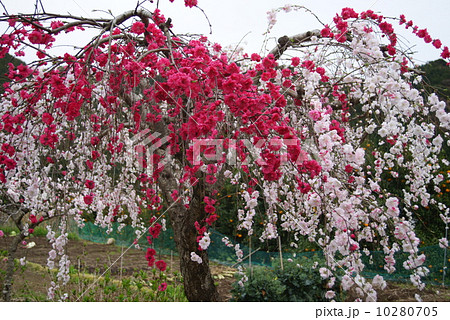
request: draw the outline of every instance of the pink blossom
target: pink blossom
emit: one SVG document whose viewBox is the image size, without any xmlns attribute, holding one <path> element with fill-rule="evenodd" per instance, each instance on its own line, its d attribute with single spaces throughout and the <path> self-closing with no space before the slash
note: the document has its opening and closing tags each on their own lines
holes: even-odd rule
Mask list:
<svg viewBox="0 0 450 320">
<path fill-rule="evenodd" d="M 383 277 L 377 274 L 373 279 L 372 281 L 372 285 L 376 288 L 383 290 L 385 289 L 387 285 L 386 282 Z"/>
<path fill-rule="evenodd" d="M 328 299 L 333 299 L 336 295 L 336 293 L 334 292 L 335 291 L 329 290 L 325 293 L 325 298 Z"/>
<path fill-rule="evenodd" d="M 445 238 L 441 238 L 439 241 L 439 246 L 443 249 L 448 248 L 448 240 Z"/>
</svg>

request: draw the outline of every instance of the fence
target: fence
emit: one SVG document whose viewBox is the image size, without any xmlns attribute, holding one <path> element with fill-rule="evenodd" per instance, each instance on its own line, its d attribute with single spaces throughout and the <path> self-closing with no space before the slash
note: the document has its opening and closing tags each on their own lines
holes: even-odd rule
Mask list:
<svg viewBox="0 0 450 320">
<path fill-rule="evenodd" d="M 132 226 L 124 226 L 119 232 L 117 224 L 113 224 L 112 232 L 108 233 L 102 228 L 91 223 L 87 222 L 84 227 L 77 230 L 79 237 L 83 239 L 98 243 L 106 243 L 108 238 L 114 238 L 117 246 L 131 246 L 136 239 L 135 230 Z M 364 256 L 363 260 L 365 267 L 364 275 L 368 277 L 372 277 L 378 274 L 383 276 L 385 279 L 395 281 L 408 281 L 410 277 L 410 272 L 403 267 L 403 263 L 407 258 L 408 254 L 400 252 L 396 253 L 396 271 L 390 275 L 383 269 L 384 263 L 384 252 L 372 251 L 370 256 Z M 426 283 L 450 285 L 450 276 L 448 272 L 443 278 L 444 270 L 448 261 L 444 261 L 444 250 L 437 245 L 421 248 L 420 252 L 425 254 L 426 258 L 425 266 L 430 270 L 430 274 L 423 279 Z M 208 253 L 210 260 L 226 265 L 232 266 L 236 264 L 236 257 L 234 248 L 227 247 L 221 242 L 224 235 L 212 229 L 211 232 L 211 244 L 208 249 Z M 244 258 L 241 264 L 249 264 L 251 258 L 251 264 L 256 265 L 271 266 L 273 260 L 279 258 L 279 252 L 250 251 L 249 247 L 242 245 L 239 247 L 243 250 Z M 173 231 L 170 229 L 161 233 L 159 238 L 153 240 L 153 246 L 158 253 L 165 255 L 176 253 L 176 247 L 173 238 Z M 299 257 L 305 257 L 309 259 L 323 259 L 323 251 L 310 252 L 283 253 L 283 259 Z M 145 234 L 137 241 L 141 248 L 148 248 L 148 243 L 146 239 L 148 234 Z"/>
</svg>

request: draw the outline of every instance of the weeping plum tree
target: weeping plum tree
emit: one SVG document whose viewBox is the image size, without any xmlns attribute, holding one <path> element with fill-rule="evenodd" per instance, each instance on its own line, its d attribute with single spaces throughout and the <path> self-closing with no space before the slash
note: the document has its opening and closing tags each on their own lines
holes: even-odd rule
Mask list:
<svg viewBox="0 0 450 320">
<path fill-rule="evenodd" d="M 172 32 L 172 23 L 157 8 L 138 7 L 112 18 L 87 18 L 43 12 L 2 16 L 1 21 L 10 26 L 0 39 L 0 54 L 38 56 L 35 62 L 8 69 L 9 80 L 0 103 L 0 167 L 1 207 L 3 215 L 15 221 L 21 230 L 17 243 L 28 235 L 38 223 L 59 216 L 61 222 L 58 230 L 49 229 L 48 238 L 54 248 L 48 257 L 49 265 L 60 269 L 49 291 L 49 297 L 60 299 L 58 294 L 68 280 L 69 260 L 64 250 L 67 239 L 67 222 L 74 219 L 82 227 L 84 214 L 93 214 L 97 225 L 110 229 L 112 222 L 129 223 L 136 228 L 138 238 L 144 233 L 148 222 L 141 218 L 144 210 L 154 216 L 150 232 L 156 237 L 161 225 L 155 211 L 165 209 L 170 218 L 179 255 L 186 296 L 190 301 L 216 301 L 219 297 L 211 276 L 208 260 L 209 228 L 216 220 L 217 193 L 224 183 L 234 183 L 241 191 L 242 209 L 235 212 L 241 229 L 262 241 L 277 238 L 281 230 L 292 233 L 295 243 L 305 238 L 322 246 L 327 265 L 320 273 L 329 280 L 327 297 L 332 298 L 337 271 L 341 272 L 342 288 L 367 301 L 377 300 L 377 291 L 386 287 L 383 278 L 366 279 L 360 274 L 364 271 L 363 256 L 370 255 L 369 248 L 379 247 L 385 254 L 385 270 L 395 272 L 395 253 L 399 251 L 409 254 L 404 267 L 410 270 L 412 282 L 421 290 L 425 285 L 420 279 L 429 272 L 418 249 L 419 240 L 414 231 L 414 212 L 421 207 L 436 206 L 441 211 L 440 219 L 448 223 L 448 208 L 431 197 L 445 177 L 437 172 L 443 164 L 439 159 L 442 145 L 447 142 L 450 120 L 445 103 L 414 88 L 420 77 L 406 52 L 398 45 L 394 25 L 404 27 L 435 47 L 444 59 L 449 59 L 449 48 L 404 17 L 389 20 L 371 11 L 359 12 L 346 7 L 321 29 L 280 37 L 275 48 L 263 54 L 227 53 L 219 44 L 211 43 L 203 36 L 179 36 Z M 60 35 L 66 33 L 83 33 L 86 28 L 97 34 L 76 50 L 57 56 L 51 48 Z M 400 190 L 385 190 L 380 182 L 388 176 L 403 181 Z M 269 32 L 278 12 L 307 9 L 297 6 L 286 6 L 269 13 Z M 10 299 L 12 268 L 7 275 L 3 291 L 4 300 Z M 255 234 L 254 221 L 259 214 L 265 220 L 262 234 Z M 185 0 L 186 7 L 196 7 L 197 0 Z M 259 202 L 264 204 L 264 213 L 254 210 Z M 15 259 L 15 248 L 11 246 L 9 260 Z M 151 253 L 146 255 L 150 266 L 153 262 Z"/>
</svg>

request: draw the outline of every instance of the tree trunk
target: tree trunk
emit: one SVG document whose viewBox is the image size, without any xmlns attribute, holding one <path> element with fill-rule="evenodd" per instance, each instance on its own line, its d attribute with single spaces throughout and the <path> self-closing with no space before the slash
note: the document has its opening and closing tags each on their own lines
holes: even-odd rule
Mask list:
<svg viewBox="0 0 450 320">
<path fill-rule="evenodd" d="M 11 243 L 8 251 L 8 255 L 7 268 L 5 278 L 3 285 L 2 295 L 4 301 L 11 301 L 11 294 L 13 281 L 14 271 L 14 260 L 16 256 L 16 252 L 19 245 L 24 239 L 25 237 L 22 232 L 15 237 Z"/>
<path fill-rule="evenodd" d="M 219 301 L 219 295 L 211 274 L 207 252 L 198 250 L 197 236 L 199 235 L 195 227 L 195 222 L 203 223 L 206 216 L 203 203 L 204 191 L 202 182 L 199 182 L 194 188 L 194 193 L 188 209 L 181 202 L 172 203 L 168 211 L 171 221 L 174 234 L 174 238 L 180 259 L 180 267 L 184 282 L 184 289 L 186 297 L 190 301 Z M 165 168 L 160 181 L 167 199 L 172 191 L 177 187 L 173 174 Z M 191 260 L 191 252 L 194 252 L 202 258 L 202 264 Z"/>
<path fill-rule="evenodd" d="M 210 271 L 208 255 L 206 251 L 199 251 L 196 239 L 198 234 L 194 224 L 196 220 L 195 217 L 201 216 L 202 212 L 195 212 L 191 209 L 171 214 L 172 227 L 174 231 L 174 239 L 176 243 L 180 259 L 180 267 L 184 282 L 184 289 L 186 296 L 189 301 L 219 301 L 219 296 Z M 202 264 L 191 260 L 191 252 L 194 252 L 202 258 Z"/>
</svg>

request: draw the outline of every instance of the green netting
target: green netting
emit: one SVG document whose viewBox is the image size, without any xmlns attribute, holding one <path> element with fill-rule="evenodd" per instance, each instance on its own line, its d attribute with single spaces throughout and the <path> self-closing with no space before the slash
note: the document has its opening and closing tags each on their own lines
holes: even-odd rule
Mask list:
<svg viewBox="0 0 450 320">
<path fill-rule="evenodd" d="M 77 232 L 80 238 L 97 243 L 106 243 L 109 238 L 114 238 L 116 245 L 128 247 L 132 245 L 136 239 L 135 228 L 127 225 L 118 231 L 119 224 L 114 223 L 111 232 L 107 233 L 105 229 L 88 222 L 87 222 L 83 228 L 78 228 Z M 403 263 L 407 258 L 408 254 L 400 252 L 395 254 L 396 263 L 395 267 L 396 271 L 389 275 L 384 268 L 384 252 L 372 251 L 369 256 L 363 256 L 363 261 L 366 267 L 364 273 L 365 277 L 372 277 L 378 274 L 383 276 L 385 279 L 395 281 L 409 281 L 410 276 L 410 272 L 403 267 Z M 422 279 L 427 283 L 438 284 L 442 284 L 443 280 L 443 271 L 449 261 L 444 261 L 444 250 L 437 245 L 425 247 L 420 249 L 420 253 L 424 253 L 426 257 L 425 266 L 430 270 L 430 274 Z M 236 256 L 234 247 L 226 247 L 222 241 L 224 235 L 212 229 L 211 230 L 211 243 L 208 249 L 208 253 L 210 260 L 226 265 L 232 266 L 236 264 Z M 280 257 L 278 252 L 268 252 L 252 249 L 244 245 L 240 245 L 244 258 L 241 264 L 254 265 L 271 266 L 274 259 L 278 259 Z M 173 238 L 173 231 L 169 229 L 162 232 L 158 238 L 153 240 L 153 247 L 158 253 L 167 255 L 176 254 L 176 247 Z M 283 253 L 283 259 L 292 259 L 302 257 L 309 259 L 324 259 L 322 251 L 310 252 Z M 147 240 L 148 232 L 139 238 L 137 242 L 141 248 L 145 249 L 149 246 Z M 444 281 L 444 285 L 450 285 L 450 275 L 447 271 Z"/>
<path fill-rule="evenodd" d="M 80 238 L 86 240 L 98 243 L 107 243 L 108 239 L 111 238 L 115 239 L 115 245 L 127 247 L 133 245 L 136 240 L 141 248 L 147 248 L 148 246 L 147 236 L 149 236 L 148 232 L 143 235 L 138 239 L 135 232 L 136 228 L 126 225 L 119 229 L 119 223 L 112 223 L 112 230 L 108 233 L 106 229 L 89 222 L 86 222 L 84 227 L 77 229 L 77 233 Z M 176 253 L 176 247 L 173 238 L 173 233 L 172 229 L 167 229 L 166 231 L 162 232 L 158 238 L 154 239 L 152 247 L 161 254 L 170 254 Z"/>
</svg>

